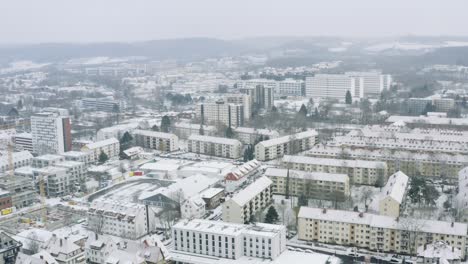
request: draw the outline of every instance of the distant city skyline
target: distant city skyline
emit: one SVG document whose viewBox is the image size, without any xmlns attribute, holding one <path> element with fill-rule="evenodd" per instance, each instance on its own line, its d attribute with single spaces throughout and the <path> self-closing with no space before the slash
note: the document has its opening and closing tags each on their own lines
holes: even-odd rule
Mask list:
<svg viewBox="0 0 468 264">
<path fill-rule="evenodd" d="M 3 12 L 0 18 L 0 44 L 62 42 L 107 42 L 111 41 L 130 42 L 158 39 L 202 37 L 229 39 L 268 36 L 332 36 L 355 37 L 376 37 L 410 35 L 445 35 L 468 36 L 468 28 L 463 26 L 465 22 L 465 13 L 468 8 L 468 1 L 454 0 L 449 2 L 437 0 L 420 0 L 406 1 L 402 0 L 384 1 L 367 0 L 345 1 L 341 0 L 318 1 L 296 0 L 287 1 L 267 0 L 249 1 L 245 0 L 227 1 L 206 0 L 190 1 L 177 0 L 173 1 L 147 0 L 136 1 L 120 0 L 102 0 L 98 1 L 84 0 L 76 1 L 44 0 L 38 1 L 28 0 L 2 1 L 0 8 Z"/>
</svg>

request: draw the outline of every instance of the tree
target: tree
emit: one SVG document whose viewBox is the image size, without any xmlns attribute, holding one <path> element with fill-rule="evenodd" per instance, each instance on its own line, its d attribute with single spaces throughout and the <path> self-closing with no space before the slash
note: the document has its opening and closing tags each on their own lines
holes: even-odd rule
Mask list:
<svg viewBox="0 0 468 264">
<path fill-rule="evenodd" d="M 17 107 L 15 107 L 19 110 L 21 110 L 23 107 L 23 102 L 20 98 L 17 103 Z"/>
<path fill-rule="evenodd" d="M 170 129 L 171 123 L 171 122 L 168 116 L 166 115 L 162 117 L 160 128 L 162 132 L 168 133 Z"/>
<path fill-rule="evenodd" d="M 200 124 L 199 133 L 199 135 L 204 135 L 204 131 L 203 124 Z"/>
<path fill-rule="evenodd" d="M 109 159 L 107 154 L 102 151 L 101 151 L 99 155 L 98 159 L 101 164 L 106 162 Z"/>
<path fill-rule="evenodd" d="M 373 193 L 371 189 L 369 187 L 365 187 L 362 192 L 362 194 L 361 199 L 364 203 L 367 211 L 368 205 L 368 201 L 373 197 Z"/>
<path fill-rule="evenodd" d="M 345 103 L 350 105 L 351 103 L 352 105 L 352 96 L 350 91 L 348 90 L 346 93 L 345 99 Z"/>
<path fill-rule="evenodd" d="M 232 138 L 234 137 L 234 133 L 230 125 L 229 127 L 227 127 L 225 134 L 226 137 L 228 138 Z"/>
<path fill-rule="evenodd" d="M 279 216 L 274 206 L 270 206 L 265 217 L 265 223 L 271 223 L 269 224 L 275 223 L 279 220 Z"/>
<path fill-rule="evenodd" d="M 435 106 L 431 103 L 427 103 L 422 113 L 422 115 L 427 115 L 428 112 L 432 112 L 435 111 Z"/>
<path fill-rule="evenodd" d="M 254 214 L 252 214 L 252 216 L 251 214 L 247 223 L 253 224 L 253 223 L 257 222 L 256 218 Z"/>
<path fill-rule="evenodd" d="M 285 191 L 285 198 L 288 199 L 289 199 L 289 190 L 290 174 L 289 169 L 288 167 L 287 173 Z"/>
<path fill-rule="evenodd" d="M 299 207 L 304 206 L 308 206 L 308 197 L 307 199 L 306 195 L 302 194 L 298 197 L 298 205 Z"/>
<path fill-rule="evenodd" d="M 303 103 L 300 108 L 300 109 L 297 114 L 299 118 L 300 117 L 304 117 L 304 119 L 307 115 L 307 109 L 305 105 Z"/>
<path fill-rule="evenodd" d="M 39 252 L 40 246 L 40 241 L 38 236 L 36 232 L 34 231 L 30 233 L 27 238 L 28 238 L 28 247 L 31 254 L 35 254 Z"/>
<path fill-rule="evenodd" d="M 157 125 L 153 125 L 151 129 L 153 130 L 151 131 L 155 131 L 158 132 L 159 131 L 159 127 Z"/>
<path fill-rule="evenodd" d="M 254 159 L 254 151 L 252 147 L 252 146 L 249 145 L 245 150 L 244 153 L 243 158 L 244 162 L 246 162 Z"/>
</svg>

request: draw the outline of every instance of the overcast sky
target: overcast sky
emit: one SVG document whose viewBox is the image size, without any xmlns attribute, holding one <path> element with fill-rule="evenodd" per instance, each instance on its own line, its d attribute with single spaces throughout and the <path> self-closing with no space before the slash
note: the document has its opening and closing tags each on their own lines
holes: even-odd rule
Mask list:
<svg viewBox="0 0 468 264">
<path fill-rule="evenodd" d="M 364 37 L 404 35 L 408 34 L 425 35 L 468 35 L 467 15 L 468 11 L 468 0 L 239 0 L 49 0 L 0 0 L 0 43 L 81 42 L 122 41 L 133 41 L 170 38 L 197 37 L 212 37 L 228 39 L 258 36 L 307 36 L 326 35 Z"/>
</svg>

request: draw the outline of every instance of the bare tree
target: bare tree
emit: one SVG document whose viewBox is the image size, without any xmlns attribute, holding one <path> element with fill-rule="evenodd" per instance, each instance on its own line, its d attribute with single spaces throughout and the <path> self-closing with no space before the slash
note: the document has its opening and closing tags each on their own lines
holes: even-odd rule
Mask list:
<svg viewBox="0 0 468 264">
<path fill-rule="evenodd" d="M 29 242 L 28 240 L 29 250 L 31 253 L 31 255 L 35 254 L 39 252 L 40 245 L 40 241 L 38 240 L 38 236 L 35 231 L 32 231 L 28 236 Z"/>
<path fill-rule="evenodd" d="M 410 255 L 414 255 L 416 251 L 417 247 L 417 242 L 425 223 L 421 220 L 411 218 L 397 219 L 399 228 L 401 231 L 401 238 L 400 245 L 402 248 L 406 248 Z"/>
<path fill-rule="evenodd" d="M 365 206 L 367 212 L 368 205 L 368 201 L 372 200 L 373 194 L 372 190 L 368 187 L 367 186 L 363 188 L 361 197 L 361 201 L 363 201 Z"/>
</svg>

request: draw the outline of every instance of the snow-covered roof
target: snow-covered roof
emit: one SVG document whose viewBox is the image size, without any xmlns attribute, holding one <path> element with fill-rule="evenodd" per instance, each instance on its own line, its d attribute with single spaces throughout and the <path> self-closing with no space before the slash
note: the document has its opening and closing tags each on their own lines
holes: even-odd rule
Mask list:
<svg viewBox="0 0 468 264">
<path fill-rule="evenodd" d="M 120 142 L 115 138 L 111 138 L 107 139 L 91 143 L 87 144 L 88 145 L 84 146 L 90 150 L 96 149 L 113 144 L 117 144 Z"/>
<path fill-rule="evenodd" d="M 311 137 L 315 137 L 319 134 L 314 130 L 310 130 L 302 132 L 291 135 L 275 138 L 257 143 L 263 145 L 264 147 L 268 147 L 286 143 L 290 142 L 292 139 L 299 140 Z"/>
<path fill-rule="evenodd" d="M 396 116 L 394 115 L 387 118 L 386 122 L 389 123 L 393 123 L 398 121 L 402 121 L 406 123 L 420 123 L 424 124 L 441 125 L 464 126 L 468 126 L 468 118 L 449 118 L 445 117 L 427 116 Z"/>
<path fill-rule="evenodd" d="M 348 175 L 344 174 L 329 173 L 321 172 L 308 172 L 296 170 L 289 170 L 289 176 L 292 178 L 299 178 L 303 179 L 319 181 L 323 181 L 340 182 L 344 183 L 349 181 Z M 287 177 L 288 170 L 280 168 L 268 168 L 265 172 L 265 176 L 270 177 Z"/>
<path fill-rule="evenodd" d="M 389 216 L 372 214 L 368 213 L 350 211 L 340 210 L 305 207 L 301 207 L 298 216 L 300 218 L 305 218 L 339 222 L 365 225 L 382 228 L 406 230 L 411 231 L 412 228 L 417 229 L 418 232 L 423 232 L 437 234 L 455 235 L 466 234 L 468 228 L 467 224 L 457 222 L 451 223 L 452 222 L 407 218 L 397 218 Z"/>
<path fill-rule="evenodd" d="M 237 167 L 233 170 L 230 172 L 226 174 L 225 179 L 229 181 L 236 181 L 255 171 L 261 166 L 261 162 L 260 162 L 255 159 L 250 161 L 249 161 Z"/>
<path fill-rule="evenodd" d="M 237 133 L 254 134 L 256 134 L 273 137 L 278 137 L 279 135 L 279 133 L 277 131 L 268 129 L 259 129 L 247 127 L 238 127 L 233 130 Z"/>
<path fill-rule="evenodd" d="M 285 155 L 282 160 L 287 163 L 292 163 L 311 164 L 325 166 L 336 166 L 352 168 L 370 168 L 375 169 L 386 168 L 386 163 L 378 161 L 356 160 L 337 159 L 329 158 L 322 158 L 302 156 L 297 156 Z"/>
<path fill-rule="evenodd" d="M 224 190 L 223 188 L 208 188 L 200 194 L 200 197 L 203 198 L 210 199 L 215 196 L 221 192 L 225 191 Z"/>
<path fill-rule="evenodd" d="M 381 195 L 380 200 L 390 197 L 398 203 L 401 204 L 403 200 L 404 196 L 408 183 L 409 177 L 403 173 L 404 172 L 398 171 L 390 176 L 386 184 L 383 188 L 381 192 Z"/>
<path fill-rule="evenodd" d="M 17 152 L 13 152 L 12 155 L 13 161 L 14 163 L 22 161 L 31 160 L 33 159 L 33 155 L 28 151 L 21 151 Z M 8 155 L 6 152 L 2 152 L 1 154 L 0 152 L 0 168 L 3 166 L 8 166 L 9 162 L 8 161 Z"/>
<path fill-rule="evenodd" d="M 245 188 L 234 194 L 231 198 L 234 202 L 236 202 L 239 206 L 243 206 L 251 200 L 261 192 L 266 189 L 270 186 L 272 185 L 272 181 L 268 178 L 264 176 L 263 176 L 258 179 L 252 183 L 250 184 Z"/>
<path fill-rule="evenodd" d="M 461 252 L 457 247 L 448 245 L 445 241 L 437 241 L 430 244 L 422 246 L 421 246 L 417 249 L 418 255 L 418 257 L 420 257 L 432 259 L 436 259 L 447 260 L 451 262 L 449 263 L 453 263 L 450 261 L 456 260 L 460 260 L 461 258 Z"/>
<path fill-rule="evenodd" d="M 241 146 L 242 144 L 239 140 L 235 139 L 226 138 L 222 137 L 216 137 L 201 135 L 192 135 L 187 139 L 189 140 L 206 142 L 218 144 L 229 145 L 236 145 Z"/>
<path fill-rule="evenodd" d="M 146 136 L 151 137 L 167 139 L 177 139 L 177 136 L 173 134 L 169 133 L 160 132 L 148 130 L 134 130 L 132 134 Z"/>
</svg>

